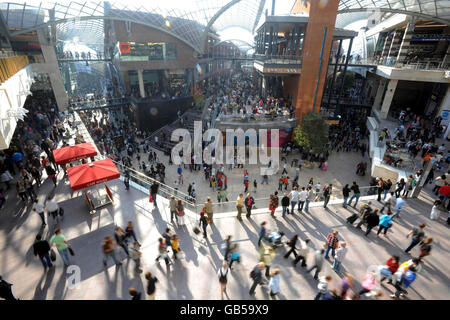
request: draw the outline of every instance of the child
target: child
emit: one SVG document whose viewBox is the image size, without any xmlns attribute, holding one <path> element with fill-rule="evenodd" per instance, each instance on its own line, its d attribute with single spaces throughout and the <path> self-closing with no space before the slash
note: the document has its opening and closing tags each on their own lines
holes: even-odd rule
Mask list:
<svg viewBox="0 0 450 320">
<path fill-rule="evenodd" d="M 136 241 L 135 241 L 131 243 L 128 249 L 129 249 L 130 256 L 135 262 L 135 271 L 138 273 L 142 273 L 142 268 L 141 270 L 140 265 L 141 263 L 140 258 L 142 254 L 140 250 L 139 251 L 140 246 L 138 242 Z"/>
<path fill-rule="evenodd" d="M 334 261 L 332 267 L 335 271 L 339 273 L 340 271 L 341 265 L 344 259 L 347 252 L 346 244 L 347 243 L 343 242 L 340 244 L 340 248 L 336 251 L 336 253 L 334 257 Z"/>
</svg>

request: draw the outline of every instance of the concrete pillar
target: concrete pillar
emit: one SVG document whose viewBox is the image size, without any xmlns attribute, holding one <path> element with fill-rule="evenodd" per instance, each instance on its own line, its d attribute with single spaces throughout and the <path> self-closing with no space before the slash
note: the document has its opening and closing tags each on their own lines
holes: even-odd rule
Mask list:
<svg viewBox="0 0 450 320">
<path fill-rule="evenodd" d="M 381 108 L 381 104 L 383 95 L 388 81 L 387 79 L 382 78 L 379 83 L 374 101 L 373 108 L 377 110 L 380 110 Z"/>
<path fill-rule="evenodd" d="M 382 106 L 381 107 L 380 117 L 383 119 L 387 119 L 387 118 L 389 111 L 395 92 L 398 82 L 398 80 L 395 80 L 391 79 L 387 87 L 386 93 L 384 97 Z"/>
<path fill-rule="evenodd" d="M 142 98 L 145 98 L 146 96 L 144 84 L 143 79 L 143 71 L 144 70 L 141 69 L 137 70 L 138 74 L 138 79 L 140 94 Z"/>
<path fill-rule="evenodd" d="M 339 0 L 320 1 L 312 0 L 307 0 L 303 1 L 296 1 L 290 14 L 305 13 L 309 14 L 309 18 L 302 47 L 302 72 L 299 83 L 297 99 L 293 102 L 296 110 L 296 117 L 301 119 L 302 115 L 312 111 L 319 113 L 323 94 L 332 42 L 333 40 L 333 33 L 339 4 Z"/>
<path fill-rule="evenodd" d="M 440 115 L 442 111 L 450 109 L 450 83 L 447 87 L 446 93 L 444 97 L 441 102 L 439 109 L 439 111 L 436 116 Z"/>
<path fill-rule="evenodd" d="M 37 30 L 38 39 L 40 44 L 45 63 L 49 65 L 53 71 L 49 73 L 50 82 L 55 96 L 56 101 L 59 111 L 67 110 L 68 100 L 68 96 L 64 86 L 55 51 L 53 43 L 51 40 L 50 35 L 47 35 L 44 28 L 42 28 Z"/>
<path fill-rule="evenodd" d="M 402 42 L 400 46 L 397 58 L 397 62 L 401 63 L 405 63 L 405 60 L 407 56 L 410 44 L 410 41 L 414 32 L 416 17 L 413 16 L 409 22 L 408 23 L 403 36 Z"/>
</svg>

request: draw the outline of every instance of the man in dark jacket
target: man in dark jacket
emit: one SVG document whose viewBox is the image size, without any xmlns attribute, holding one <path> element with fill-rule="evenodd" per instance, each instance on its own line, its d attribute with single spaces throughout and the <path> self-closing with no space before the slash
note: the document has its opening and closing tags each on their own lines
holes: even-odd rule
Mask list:
<svg viewBox="0 0 450 320">
<path fill-rule="evenodd" d="M 36 241 L 33 245 L 33 251 L 35 256 L 39 256 L 40 259 L 44 267 L 45 268 L 50 267 L 48 268 L 53 267 L 49 254 L 50 250 L 50 246 L 47 240 L 42 240 L 42 238 L 40 234 L 39 233 L 36 237 Z"/>
<path fill-rule="evenodd" d="M 365 235 L 366 237 L 370 233 L 371 229 L 378 225 L 379 223 L 378 209 L 373 210 L 373 211 L 366 215 L 365 220 L 366 218 L 367 227 Z"/>
<path fill-rule="evenodd" d="M 282 199 L 281 198 L 282 212 L 282 217 L 285 217 L 287 211 L 288 215 L 289 213 L 289 208 L 288 208 L 290 204 L 290 198 L 289 198 L 287 193 L 284 193 L 284 195 Z"/>
<path fill-rule="evenodd" d="M 262 270 L 266 269 L 265 268 L 265 264 L 263 262 L 259 262 L 254 268 L 251 273 L 251 278 L 253 279 L 253 283 L 248 294 L 253 295 L 255 294 L 255 290 L 257 285 L 260 284 L 260 285 L 265 284 L 265 282 L 262 277 Z"/>
<path fill-rule="evenodd" d="M 11 289 L 12 286 L 13 285 L 7 282 L 0 276 L 0 298 L 2 298 L 6 300 L 7 301 L 13 301 L 17 300 L 14 296 Z"/>
<path fill-rule="evenodd" d="M 253 206 L 255 202 L 253 197 L 248 192 L 247 196 L 244 201 L 244 206 L 245 204 L 247 212 L 246 216 L 247 218 L 251 216 L 251 212 L 252 206 Z"/>
<path fill-rule="evenodd" d="M 154 206 L 157 208 L 157 201 L 156 201 L 158 189 L 159 188 L 159 184 L 155 181 L 151 186 L 150 188 L 150 192 L 153 199 Z"/>
</svg>

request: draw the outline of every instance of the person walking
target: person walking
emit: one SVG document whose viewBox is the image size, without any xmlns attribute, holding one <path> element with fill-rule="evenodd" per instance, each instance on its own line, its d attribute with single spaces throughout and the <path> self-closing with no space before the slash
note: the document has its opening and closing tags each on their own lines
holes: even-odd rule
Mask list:
<svg viewBox="0 0 450 320">
<path fill-rule="evenodd" d="M 158 238 L 158 250 L 159 254 L 155 260 L 157 262 L 159 262 L 159 259 L 162 258 L 165 260 L 166 266 L 170 266 L 172 263 L 169 258 L 167 252 L 168 254 L 168 246 L 164 240 L 163 238 Z"/>
<path fill-rule="evenodd" d="M 179 226 L 181 226 L 185 225 L 185 213 L 183 204 L 181 199 L 178 199 L 177 205 L 176 210 L 177 208 L 177 213 L 179 220 L 178 219 Z"/>
<path fill-rule="evenodd" d="M 328 234 L 326 242 L 326 250 L 324 256 L 325 259 L 329 259 L 328 255 L 330 250 L 332 251 L 332 255 L 334 258 L 335 254 L 335 251 L 338 247 L 339 240 L 338 239 L 338 231 L 336 230 L 335 229 L 332 233 Z"/>
<path fill-rule="evenodd" d="M 406 196 L 402 196 L 401 198 L 397 198 L 395 208 L 396 211 L 395 212 L 392 216 L 391 219 L 393 219 L 398 216 L 399 217 L 401 216 L 399 215 L 401 211 L 406 204 Z"/>
<path fill-rule="evenodd" d="M 395 208 L 396 203 L 397 199 L 395 196 L 394 192 L 391 192 L 389 198 L 386 200 L 385 200 L 382 208 L 380 212 L 382 214 L 385 208 L 387 208 L 387 212 L 392 212 L 392 208 Z"/>
<path fill-rule="evenodd" d="M 379 227 L 377 233 L 377 237 L 379 237 L 379 235 L 384 229 L 384 233 L 385 237 L 389 237 L 387 235 L 387 231 L 392 225 L 392 221 L 390 216 L 391 214 L 392 213 L 388 212 L 386 214 L 381 216 L 380 218 Z"/>
<path fill-rule="evenodd" d="M 392 182 L 390 179 L 387 179 L 387 181 L 384 181 L 383 188 L 383 194 L 384 192 L 383 200 L 386 200 L 387 195 L 390 191 L 393 183 Z M 393 192 L 390 193 L 393 194 Z"/>
<path fill-rule="evenodd" d="M 359 295 L 361 296 L 372 291 L 376 284 L 376 277 L 374 272 L 368 272 L 363 279 L 363 280 L 361 284 L 363 288 L 363 289 L 359 291 Z"/>
<path fill-rule="evenodd" d="M 129 176 L 128 171 L 124 176 L 124 183 L 126 190 L 129 190 L 129 185 L 130 187 L 129 182 Z"/>
<path fill-rule="evenodd" d="M 142 273 L 142 269 L 140 268 L 141 264 L 141 260 L 142 252 L 139 250 L 140 246 L 138 242 L 136 241 L 131 242 L 130 240 L 128 250 L 130 254 L 131 259 L 135 261 L 135 271 L 138 273 Z"/>
<path fill-rule="evenodd" d="M 337 273 L 340 273 L 341 267 L 341 265 L 344 260 L 348 250 L 346 247 L 346 243 L 345 242 L 341 242 L 340 244 L 340 248 L 336 250 L 336 254 L 334 255 L 334 259 L 332 267 Z"/>
<path fill-rule="evenodd" d="M 301 212 L 306 201 L 307 197 L 307 192 L 305 187 L 302 187 L 300 193 L 299 191 L 298 200 L 299 198 L 298 207 L 298 211 Z"/>
<path fill-rule="evenodd" d="M 308 273 L 315 269 L 316 269 L 314 276 L 314 279 L 317 280 L 319 274 L 322 269 L 324 261 L 324 254 L 325 250 L 323 249 L 319 249 L 321 250 L 316 250 L 314 254 L 314 263 L 312 267 L 307 270 Z"/>
<path fill-rule="evenodd" d="M 203 230 L 203 237 L 206 238 L 207 238 L 207 231 L 206 231 L 208 224 L 207 219 L 204 212 L 201 212 L 200 215 L 199 226 L 201 226 Z"/>
<path fill-rule="evenodd" d="M 207 197 L 207 201 L 204 204 L 205 213 L 206 213 L 210 224 L 213 224 L 213 207 L 212 202 L 210 197 Z"/>
<path fill-rule="evenodd" d="M 178 256 L 181 252 L 181 248 L 179 246 L 179 239 L 177 235 L 175 234 L 174 234 L 171 239 L 171 243 L 174 254 L 174 259 L 177 260 Z"/>
<path fill-rule="evenodd" d="M 381 202 L 381 195 L 383 192 L 384 182 L 383 178 L 379 177 L 377 183 L 377 195 L 378 193 L 377 201 Z"/>
<path fill-rule="evenodd" d="M 132 297 L 131 300 L 141 300 L 142 293 L 137 291 L 135 288 L 129 288 L 129 293 L 131 296 Z"/>
<path fill-rule="evenodd" d="M 173 234 L 172 233 L 170 229 L 171 228 L 166 228 L 164 234 L 162 236 L 164 239 L 166 246 L 172 248 L 172 251 L 175 257 L 175 252 L 172 246 L 171 242 Z"/>
<path fill-rule="evenodd" d="M 131 241 L 131 237 L 135 242 L 136 240 L 139 244 L 139 241 L 137 239 L 134 229 L 134 225 L 132 221 L 128 221 L 126 229 L 125 228 L 126 239 L 130 239 Z"/>
<path fill-rule="evenodd" d="M 232 265 L 236 260 L 239 264 L 240 262 L 240 254 L 238 251 L 238 245 L 236 242 L 230 250 L 230 258 L 229 267 L 231 271 L 232 269 Z"/>
<path fill-rule="evenodd" d="M 243 208 L 244 206 L 244 200 L 242 192 L 237 198 L 236 203 L 237 213 L 237 219 L 240 221 L 242 221 L 242 216 L 241 218 Z"/>
<path fill-rule="evenodd" d="M 275 252 L 273 247 L 269 246 L 267 246 L 263 244 L 263 245 L 259 247 L 260 261 L 264 262 L 266 271 L 265 274 L 266 278 L 269 278 L 270 274 L 270 269 L 272 262 L 275 257 Z"/>
<path fill-rule="evenodd" d="M 227 277 L 229 269 L 228 264 L 226 260 L 224 260 L 221 267 L 218 271 L 218 275 L 220 286 L 221 298 L 223 301 L 223 297 L 224 291 L 227 296 L 228 296 L 227 292 L 226 291 L 227 281 Z"/>
<path fill-rule="evenodd" d="M 147 289 L 146 291 L 148 296 L 148 300 L 155 300 L 156 286 L 157 281 L 158 283 L 158 279 L 154 276 L 153 276 L 151 272 L 146 272 L 145 275 L 145 277 L 147 281 Z"/>
<path fill-rule="evenodd" d="M 291 191 L 289 195 L 291 199 L 291 214 L 294 214 L 294 210 L 296 205 L 298 201 L 298 194 L 297 187 L 294 187 L 292 191 Z"/>
<path fill-rule="evenodd" d="M 25 186 L 21 181 L 17 181 L 16 184 L 16 191 L 17 195 L 21 198 L 23 202 L 26 202 L 28 199 L 28 197 Z"/>
<path fill-rule="evenodd" d="M 366 215 L 366 220 L 367 226 L 365 234 L 365 236 L 369 236 L 368 235 L 372 229 L 378 225 L 379 223 L 378 209 L 375 209 Z"/>
<path fill-rule="evenodd" d="M 399 182 L 395 183 L 397 184 L 397 187 L 395 191 L 395 197 L 398 198 L 400 197 L 400 194 L 401 192 L 404 188 L 406 184 L 404 179 L 402 177 Z"/>
<path fill-rule="evenodd" d="M 258 284 L 261 285 L 266 283 L 263 279 L 262 274 L 262 270 L 266 269 L 265 268 L 265 264 L 263 262 L 259 262 L 253 269 L 250 274 L 250 276 L 253 281 L 252 285 L 249 292 L 249 295 L 254 295 L 255 293 L 256 288 Z"/>
<path fill-rule="evenodd" d="M 270 290 L 270 296 L 273 297 L 277 295 L 280 291 L 280 269 L 276 268 L 270 275 L 270 278 L 268 286 Z"/>
<path fill-rule="evenodd" d="M 153 200 L 154 206 L 156 208 L 158 208 L 157 203 L 157 195 L 159 187 L 159 183 L 157 181 L 153 181 L 155 182 L 150 186 L 150 193 Z"/>
<path fill-rule="evenodd" d="M 254 198 L 252 197 L 250 193 L 247 193 L 247 197 L 246 197 L 244 202 L 246 207 L 247 213 L 246 212 L 246 216 L 248 219 L 251 215 L 251 211 L 253 206 L 255 202 Z"/>
<path fill-rule="evenodd" d="M 321 297 L 326 294 L 328 290 L 328 286 L 329 282 L 331 282 L 332 279 L 330 275 L 326 275 L 328 276 L 321 276 L 317 287 L 318 289 L 318 291 L 314 299 L 315 300 L 320 300 Z"/>
<path fill-rule="evenodd" d="M 112 258 L 116 265 L 117 266 L 119 266 L 123 264 L 116 258 L 115 249 L 116 244 L 111 236 L 106 236 L 108 237 L 105 237 L 102 243 L 103 255 L 103 264 L 105 268 L 107 265 L 108 258 Z"/>
<path fill-rule="evenodd" d="M 46 167 L 45 165 L 45 170 L 48 177 L 49 178 L 53 181 L 54 185 L 55 188 L 57 185 L 56 171 L 51 167 L 49 163 L 47 163 Z"/>
<path fill-rule="evenodd" d="M 418 228 L 415 228 L 409 231 L 405 238 L 408 238 L 412 235 L 411 243 L 410 244 L 404 251 L 405 253 L 409 253 L 409 251 L 421 242 L 425 237 L 424 228 L 427 226 L 423 223 L 419 225 Z"/>
<path fill-rule="evenodd" d="M 287 193 L 284 193 L 284 195 L 282 199 L 281 198 L 282 211 L 282 215 L 283 219 L 285 217 L 287 212 L 289 212 L 289 209 L 288 209 L 290 202 L 290 200 Z"/>
<path fill-rule="evenodd" d="M 279 203 L 278 193 L 276 190 L 273 195 L 272 193 L 270 196 L 269 211 L 271 212 L 271 216 L 274 218 L 275 218 L 274 214 L 276 209 L 277 208 Z"/>
<path fill-rule="evenodd" d="M 307 191 L 307 195 L 305 203 L 305 212 L 309 212 L 309 206 L 310 202 L 314 200 L 314 191 L 312 190 L 312 186 L 308 186 Z"/>
<path fill-rule="evenodd" d="M 347 205 L 347 201 L 349 197 L 351 189 L 350 191 L 350 189 L 348 185 L 349 184 L 346 184 L 343 189 L 342 191 L 343 195 L 343 206 L 345 209 Z"/>
<path fill-rule="evenodd" d="M 58 221 L 58 215 L 59 207 L 58 203 L 54 200 L 53 196 L 50 195 L 47 199 L 47 201 L 45 205 L 45 207 L 49 216 L 52 216 L 55 225 Z"/>
<path fill-rule="evenodd" d="M 174 196 L 171 196 L 170 199 L 169 204 L 169 208 L 171 216 L 171 222 L 174 222 L 174 216 L 178 225 L 177 203 L 177 201 L 176 201 Z"/>
<path fill-rule="evenodd" d="M 54 234 L 50 239 L 50 241 L 49 241 L 52 246 L 56 246 L 59 253 L 63 261 L 65 266 L 69 266 L 69 251 L 70 243 L 66 241 L 65 237 L 62 233 L 61 229 L 57 228 L 54 233 Z"/>
<path fill-rule="evenodd" d="M 360 197 L 360 191 L 359 187 L 355 181 L 354 181 L 350 189 L 353 191 L 353 195 L 350 198 L 347 204 L 348 204 L 350 207 L 353 200 L 354 199 L 356 199 L 353 208 L 357 209 L 356 208 L 357 204 Z"/>
<path fill-rule="evenodd" d="M 392 283 L 392 279 L 391 278 L 397 271 L 399 267 L 399 263 L 400 259 L 398 255 L 393 255 L 387 260 L 385 264 L 380 270 L 380 272 L 382 276 L 380 280 L 380 283 L 384 281 L 387 278 L 389 278 L 388 283 Z"/>
<path fill-rule="evenodd" d="M 47 240 L 42 240 L 42 237 L 39 233 L 36 237 L 36 241 L 33 245 L 33 252 L 35 256 L 38 256 L 42 263 L 45 269 L 48 267 L 53 267 L 49 254 L 50 250 L 51 250 L 50 245 Z"/>
<path fill-rule="evenodd" d="M 45 217 L 44 210 L 45 212 L 45 206 L 43 202 L 42 201 L 38 201 L 38 199 L 35 199 L 34 202 L 33 208 L 32 210 L 37 213 L 40 217 L 42 222 L 42 226 L 46 226 Z"/>
<path fill-rule="evenodd" d="M 296 249 L 296 244 L 298 239 L 298 235 L 296 233 L 287 243 L 287 244 L 290 248 L 286 254 L 284 256 L 285 259 L 289 257 L 291 253 L 293 253 L 295 258 L 297 258 L 297 253 L 295 249 Z"/>
<path fill-rule="evenodd" d="M 440 215 L 440 211 L 446 211 L 444 207 L 443 206 L 443 202 L 440 200 L 442 199 L 438 199 L 434 201 L 432 209 L 430 215 L 430 219 L 435 221 L 439 220 Z"/>
<path fill-rule="evenodd" d="M 419 257 L 420 259 L 426 256 L 430 255 L 430 254 L 432 247 L 431 243 L 433 242 L 433 238 L 431 237 L 427 237 L 420 245 L 420 253 Z"/>
<path fill-rule="evenodd" d="M 310 239 L 306 239 L 303 241 L 304 240 L 300 240 L 300 247 L 298 257 L 297 255 L 293 262 L 294 267 L 296 266 L 298 262 L 302 261 L 301 266 L 302 267 L 307 267 L 306 260 L 307 262 L 307 258 L 309 251 L 309 245 Z"/>
<path fill-rule="evenodd" d="M 262 246 L 261 245 L 261 241 L 267 237 L 267 233 L 268 233 L 265 227 L 267 223 L 265 222 L 267 221 L 263 221 L 260 225 L 259 235 L 258 242 L 258 247 Z"/>
<path fill-rule="evenodd" d="M 129 256 L 128 245 L 126 237 L 126 233 L 120 227 L 116 226 L 115 229 L 114 235 L 116 243 L 121 246 L 129 258 Z"/>
<path fill-rule="evenodd" d="M 327 205 L 330 199 L 332 191 L 332 184 L 330 184 L 326 186 L 323 192 L 324 200 L 324 208 L 327 208 Z"/>
</svg>

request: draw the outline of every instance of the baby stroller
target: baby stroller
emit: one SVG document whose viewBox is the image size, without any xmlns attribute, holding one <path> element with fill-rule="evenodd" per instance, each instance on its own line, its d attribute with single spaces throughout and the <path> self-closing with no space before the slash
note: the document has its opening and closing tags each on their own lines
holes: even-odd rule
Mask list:
<svg viewBox="0 0 450 320">
<path fill-rule="evenodd" d="M 284 232 L 274 231 L 268 234 L 265 240 L 267 241 L 270 246 L 275 249 L 279 247 L 283 246 L 283 241 Z"/>
</svg>

